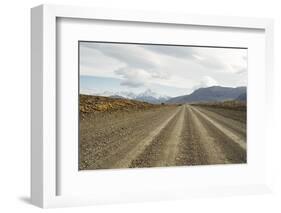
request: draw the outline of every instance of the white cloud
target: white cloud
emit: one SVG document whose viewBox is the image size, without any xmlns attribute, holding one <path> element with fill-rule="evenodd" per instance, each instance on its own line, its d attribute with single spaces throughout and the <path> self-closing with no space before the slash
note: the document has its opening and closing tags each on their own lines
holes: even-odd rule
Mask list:
<svg viewBox="0 0 281 213">
<path fill-rule="evenodd" d="M 154 52 L 158 54 L 165 55 L 178 58 L 185 58 L 185 59 L 189 58 L 193 58 L 196 53 L 196 52 L 195 48 L 191 47 L 181 46 L 176 46 L 154 45 L 147 45 L 142 47 L 145 49 Z"/>
<path fill-rule="evenodd" d="M 146 85 L 151 76 L 147 71 L 141 69 L 126 67 L 124 67 L 117 70 L 115 70 L 115 74 L 121 76 L 123 81 L 122 80 L 121 85 L 134 88 L 144 86 Z"/>
<path fill-rule="evenodd" d="M 246 55 L 248 50 L 244 49 L 240 49 L 222 48 L 207 48 L 201 47 L 203 48 L 198 48 L 196 57 L 198 62 L 203 68 L 208 70 L 211 72 L 236 73 L 240 71 L 242 69 L 247 69 L 247 60 L 245 60 Z"/>
<path fill-rule="evenodd" d="M 136 68 L 149 69 L 153 68 L 157 66 L 157 58 L 154 58 L 155 55 L 150 53 L 150 52 L 145 50 L 138 45 L 135 45 L 131 44 L 131 45 L 104 43 L 105 44 L 95 43 L 90 43 L 86 42 L 88 43 L 81 43 L 81 49 L 93 49 L 97 51 L 98 51 L 104 55 L 112 58 L 119 61 L 120 62 Z"/>
<path fill-rule="evenodd" d="M 211 69 L 219 71 L 221 70 L 226 71 L 228 71 L 231 65 L 227 64 L 231 61 L 227 60 L 221 60 L 223 59 L 217 56 L 219 55 L 226 54 L 221 51 L 229 52 L 222 49 L 209 48 L 199 47 L 177 46 L 167 46 L 159 45 L 161 46 L 154 45 L 150 45 L 152 46 L 145 46 L 144 49 L 149 50 L 159 54 L 177 58 L 178 59 L 194 61 L 192 62 L 198 64 L 201 66 L 205 68 L 210 70 Z M 219 54 L 214 54 L 216 52 Z"/>
<path fill-rule="evenodd" d="M 205 68 L 210 69 L 217 70 L 215 71 L 220 71 L 222 70 L 227 71 L 228 67 L 229 66 L 218 58 L 210 55 L 208 56 L 200 56 L 200 55 L 195 58 L 197 58 L 196 63 L 198 63 Z"/>
<path fill-rule="evenodd" d="M 215 86 L 219 85 L 217 81 L 211 77 L 209 76 L 203 76 L 200 82 L 198 83 L 200 84 L 195 85 L 193 88 L 193 90 L 195 90 L 199 88 L 204 88 L 208 87 Z"/>
<path fill-rule="evenodd" d="M 208 87 L 218 85 L 218 82 L 216 80 L 209 76 L 204 76 L 201 82 L 202 87 Z"/>
<path fill-rule="evenodd" d="M 84 75 L 116 78 L 122 80 L 121 85 L 129 88 L 146 87 L 155 84 L 189 90 L 196 88 L 216 85 L 227 86 L 245 86 L 247 82 L 246 76 L 247 70 L 247 49 L 217 48 L 197 47 L 175 46 L 168 46 L 125 44 L 82 42 L 80 48 L 80 74 Z"/>
</svg>

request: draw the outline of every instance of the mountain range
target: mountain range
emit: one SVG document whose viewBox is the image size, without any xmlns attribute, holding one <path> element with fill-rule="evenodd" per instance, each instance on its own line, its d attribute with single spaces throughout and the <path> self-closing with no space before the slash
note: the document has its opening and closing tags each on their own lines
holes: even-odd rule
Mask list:
<svg viewBox="0 0 281 213">
<path fill-rule="evenodd" d="M 155 104 L 159 104 L 165 102 L 171 98 L 171 97 L 163 95 L 157 94 L 159 93 L 154 92 L 150 89 L 148 89 L 143 92 L 138 94 L 136 94 L 132 92 L 123 91 L 119 92 L 111 92 L 107 91 L 100 93 L 91 93 L 91 95 L 95 95 L 108 97 L 115 98 L 122 98 L 136 100 L 150 103 Z"/>
<path fill-rule="evenodd" d="M 136 94 L 132 92 L 123 91 L 119 92 L 113 92 L 105 91 L 101 93 L 87 93 L 90 95 L 95 95 L 108 97 L 115 98 L 120 98 L 136 100 L 150 103 L 155 104 L 165 103 L 169 104 L 177 104 L 197 102 L 223 101 L 228 100 L 233 100 L 246 101 L 247 97 L 246 91 L 246 87 L 239 87 L 233 88 L 233 87 L 211 86 L 213 87 L 200 88 L 188 95 L 173 97 L 172 98 L 168 96 L 158 94 L 158 93 L 154 92 L 150 89 L 148 89 L 142 93 Z"/>
<path fill-rule="evenodd" d="M 246 101 L 246 87 L 237 87 L 235 88 L 231 87 L 211 86 L 213 87 L 201 88 L 200 88 L 196 90 L 192 93 L 188 95 L 180 96 L 169 99 L 166 103 L 184 103 L 201 102 L 220 101 L 231 100 L 235 100 Z"/>
</svg>

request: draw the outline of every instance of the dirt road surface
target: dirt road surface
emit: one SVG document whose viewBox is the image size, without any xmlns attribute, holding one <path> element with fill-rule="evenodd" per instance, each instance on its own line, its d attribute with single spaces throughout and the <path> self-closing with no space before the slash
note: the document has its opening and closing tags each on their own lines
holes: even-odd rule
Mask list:
<svg viewBox="0 0 281 213">
<path fill-rule="evenodd" d="M 147 167 L 179 166 L 192 165 L 227 164 L 246 163 L 246 122 L 243 118 L 243 113 L 235 112 L 235 118 L 231 110 L 220 110 L 219 113 L 207 107 L 202 107 L 187 105 L 166 107 L 168 106 L 143 111 L 93 114 L 88 116 L 80 122 L 80 137 L 79 170 L 99 169 L 126 168 L 136 167 L 140 168 Z"/>
</svg>

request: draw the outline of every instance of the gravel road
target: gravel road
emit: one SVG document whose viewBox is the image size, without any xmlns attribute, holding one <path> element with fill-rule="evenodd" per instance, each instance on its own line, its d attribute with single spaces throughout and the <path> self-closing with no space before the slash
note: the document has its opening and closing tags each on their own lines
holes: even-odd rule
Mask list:
<svg viewBox="0 0 281 213">
<path fill-rule="evenodd" d="M 154 167 L 173 166 L 196 165 L 224 164 L 246 163 L 246 123 L 243 113 L 235 112 L 236 117 L 231 110 L 221 110 L 217 112 L 206 107 L 200 107 L 188 105 L 180 106 L 167 106 L 141 111 L 120 112 L 106 113 L 96 113 L 90 114 L 80 122 L 79 167 L 80 170 L 139 167 Z"/>
</svg>

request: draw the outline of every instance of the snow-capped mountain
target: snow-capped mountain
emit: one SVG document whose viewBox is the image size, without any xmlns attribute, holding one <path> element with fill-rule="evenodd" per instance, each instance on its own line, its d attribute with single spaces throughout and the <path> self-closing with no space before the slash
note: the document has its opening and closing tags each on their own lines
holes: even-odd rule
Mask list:
<svg viewBox="0 0 281 213">
<path fill-rule="evenodd" d="M 115 92 L 105 91 L 101 93 L 95 93 L 95 95 L 110 97 L 116 96 L 117 98 L 118 96 L 121 97 L 128 99 L 135 99 L 137 95 L 131 92 L 122 91 L 120 92 Z"/>
<path fill-rule="evenodd" d="M 148 89 L 142 93 L 138 94 L 134 99 L 147 102 L 150 103 L 161 103 L 167 101 L 170 97 L 163 95 L 161 95 L 149 89 Z"/>
<path fill-rule="evenodd" d="M 108 97 L 119 98 L 123 98 L 137 100 L 155 104 L 158 104 L 166 101 L 171 98 L 169 96 L 161 95 L 157 93 L 152 91 L 151 89 L 148 89 L 143 92 L 138 94 L 132 93 L 134 92 L 123 91 L 115 92 L 107 91 L 99 92 L 101 93 L 87 91 L 83 91 L 80 93 L 91 95 L 103 96 Z"/>
</svg>

